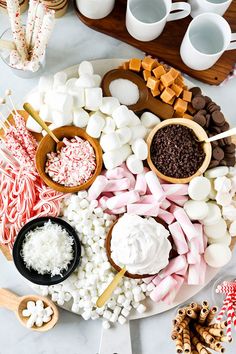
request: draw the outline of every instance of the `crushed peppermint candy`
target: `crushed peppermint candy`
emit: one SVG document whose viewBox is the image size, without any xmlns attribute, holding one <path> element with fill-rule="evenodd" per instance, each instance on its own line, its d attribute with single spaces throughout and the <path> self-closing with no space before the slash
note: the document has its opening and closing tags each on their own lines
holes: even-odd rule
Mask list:
<svg viewBox="0 0 236 354">
<path fill-rule="evenodd" d="M 93 176 L 96 166 L 96 158 L 94 150 L 90 143 L 88 141 L 76 136 L 70 140 L 66 138 L 63 139 L 65 146 L 62 147 L 61 151 L 57 152 L 52 152 L 47 155 L 47 159 L 46 164 L 45 171 L 50 177 L 53 181 L 63 185 L 71 187 L 81 185 L 85 183 Z"/>
</svg>

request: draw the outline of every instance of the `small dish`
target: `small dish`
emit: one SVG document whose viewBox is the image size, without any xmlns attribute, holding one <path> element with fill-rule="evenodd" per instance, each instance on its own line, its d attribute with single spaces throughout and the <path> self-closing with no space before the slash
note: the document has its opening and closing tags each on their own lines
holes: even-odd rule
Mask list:
<svg viewBox="0 0 236 354">
<path fill-rule="evenodd" d="M 13 260 L 16 267 L 20 274 L 31 282 L 40 285 L 52 285 L 57 284 L 63 281 L 68 278 L 71 273 L 75 270 L 79 263 L 81 255 L 81 246 L 79 238 L 75 230 L 66 222 L 63 219 L 51 217 L 42 217 L 40 218 L 34 219 L 29 222 L 21 229 L 16 238 L 13 248 Z M 62 275 L 56 275 L 52 277 L 50 274 L 46 274 L 42 275 L 31 269 L 28 269 L 25 264 L 21 255 L 22 245 L 24 241 L 26 234 L 30 231 L 34 230 L 35 228 L 43 226 L 48 220 L 59 225 L 67 231 L 74 241 L 73 246 L 74 257 L 69 265 L 67 270 L 63 271 Z"/>
<path fill-rule="evenodd" d="M 153 163 L 151 157 L 150 152 L 152 141 L 157 131 L 168 125 L 174 125 L 176 124 L 185 126 L 193 131 L 199 141 L 205 141 L 208 137 L 204 129 L 197 123 L 189 119 L 179 118 L 174 118 L 163 121 L 154 128 L 150 133 L 147 139 L 148 151 L 148 156 L 147 161 L 149 166 L 154 173 L 160 178 L 170 183 L 179 184 L 185 184 L 190 182 L 194 177 L 202 175 L 208 167 L 210 163 L 212 155 L 212 150 L 211 143 L 203 142 L 203 149 L 205 153 L 205 158 L 202 164 L 198 170 L 191 176 L 184 178 L 176 178 L 167 176 L 161 173 L 156 167 Z"/>
<path fill-rule="evenodd" d="M 69 187 L 65 186 L 53 181 L 45 171 L 45 166 L 47 158 L 47 154 L 56 150 L 56 144 L 54 140 L 48 135 L 47 135 L 41 140 L 36 153 L 36 167 L 38 172 L 40 176 L 47 185 L 53 189 L 63 193 L 75 193 L 81 190 L 89 189 L 89 187 L 100 173 L 102 169 L 103 160 L 102 159 L 102 151 L 99 142 L 95 139 L 90 136 L 83 130 L 79 128 L 72 126 L 64 126 L 53 130 L 53 132 L 60 141 L 65 137 L 70 139 L 76 136 L 80 137 L 90 143 L 94 150 L 96 158 L 96 168 L 94 173 L 92 177 L 85 183 L 81 185 L 77 186 Z"/>
</svg>

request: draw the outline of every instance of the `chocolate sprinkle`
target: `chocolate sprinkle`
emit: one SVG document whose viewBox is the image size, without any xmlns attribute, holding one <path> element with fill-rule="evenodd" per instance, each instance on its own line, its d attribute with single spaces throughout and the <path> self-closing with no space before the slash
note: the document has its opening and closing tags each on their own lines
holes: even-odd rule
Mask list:
<svg viewBox="0 0 236 354">
<path fill-rule="evenodd" d="M 205 154 L 203 150 L 202 144 L 198 142 L 195 135 L 192 130 L 182 125 L 176 124 L 178 125 L 169 125 L 158 130 L 154 136 L 151 144 L 150 151 L 151 159 L 154 165 L 160 172 L 166 176 L 177 178 L 184 178 L 192 176 L 201 166 L 205 158 Z"/>
</svg>

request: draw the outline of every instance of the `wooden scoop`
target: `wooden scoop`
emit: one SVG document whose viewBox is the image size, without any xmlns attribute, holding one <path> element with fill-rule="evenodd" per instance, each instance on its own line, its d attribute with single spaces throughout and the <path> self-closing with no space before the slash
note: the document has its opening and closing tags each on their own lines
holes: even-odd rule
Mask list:
<svg viewBox="0 0 236 354">
<path fill-rule="evenodd" d="M 118 79 L 125 79 L 130 81 L 137 85 L 139 90 L 139 99 L 137 103 L 127 107 L 135 112 L 139 112 L 146 109 L 152 112 L 162 119 L 167 119 L 173 117 L 174 110 L 172 106 L 168 104 L 164 103 L 158 99 L 153 97 L 144 80 L 139 76 L 131 71 L 119 69 L 115 69 L 110 71 L 105 74 L 102 81 L 101 86 L 103 90 L 104 96 L 112 96 L 109 87 L 111 82 Z"/>
<path fill-rule="evenodd" d="M 45 297 L 34 295 L 29 295 L 21 297 L 18 296 L 12 292 L 6 289 L 0 288 L 0 306 L 8 309 L 14 312 L 22 325 L 26 327 L 28 317 L 23 317 L 22 311 L 27 308 L 27 302 L 32 301 L 36 302 L 38 300 L 42 300 L 46 307 L 50 306 L 52 308 L 53 312 L 51 320 L 49 322 L 45 323 L 40 327 L 34 325 L 31 329 L 36 331 L 43 332 L 47 331 L 51 329 L 55 326 L 58 321 L 59 315 L 58 310 L 54 303 Z"/>
<path fill-rule="evenodd" d="M 53 132 L 49 129 L 47 125 L 41 118 L 36 110 L 28 103 L 24 103 L 23 107 L 27 113 L 29 113 L 30 116 L 46 131 L 56 143 L 56 151 L 60 151 L 63 146 L 65 146 L 65 144 L 57 138 Z"/>
<path fill-rule="evenodd" d="M 7 49 L 10 51 L 16 49 L 15 43 L 11 41 L 0 39 L 0 48 Z"/>
</svg>

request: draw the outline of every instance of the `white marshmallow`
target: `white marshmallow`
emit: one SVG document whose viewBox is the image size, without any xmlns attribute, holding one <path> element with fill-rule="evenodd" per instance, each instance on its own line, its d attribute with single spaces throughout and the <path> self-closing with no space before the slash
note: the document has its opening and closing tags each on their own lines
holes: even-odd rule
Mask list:
<svg viewBox="0 0 236 354">
<path fill-rule="evenodd" d="M 141 125 L 141 122 L 139 117 L 131 110 L 129 110 L 130 117 L 129 122 L 129 126 L 132 127 L 136 127 L 137 125 Z"/>
<path fill-rule="evenodd" d="M 93 76 L 92 76 L 88 74 L 85 74 L 81 76 L 77 79 L 75 86 L 77 87 L 84 88 L 92 88 L 96 87 L 96 84 L 94 79 Z"/>
<path fill-rule="evenodd" d="M 147 159 L 148 153 L 148 148 L 146 143 L 143 139 L 139 138 L 140 139 L 135 140 L 132 145 L 132 149 L 135 155 L 138 159 L 143 160 Z"/>
<path fill-rule="evenodd" d="M 236 236 L 236 221 L 233 221 L 230 226 L 229 228 L 229 232 L 232 237 Z"/>
<path fill-rule="evenodd" d="M 206 263 L 210 266 L 214 268 L 220 268 L 226 265 L 231 259 L 232 255 L 231 251 L 229 247 L 223 244 L 219 243 L 215 243 L 210 245 L 206 248 L 204 256 Z"/>
<path fill-rule="evenodd" d="M 211 184 L 211 189 L 209 195 L 208 194 L 209 199 L 215 200 L 217 192 L 216 191 L 214 187 L 214 180 L 212 179 L 209 180 Z"/>
<path fill-rule="evenodd" d="M 145 306 L 142 304 L 140 304 L 137 308 L 137 312 L 141 314 L 145 312 L 146 310 L 146 306 Z"/>
<path fill-rule="evenodd" d="M 91 63 L 92 62 L 86 61 L 82 61 L 84 62 L 81 62 L 79 66 L 78 71 L 79 76 L 81 76 L 85 74 L 92 75 L 93 75 L 94 71 L 93 67 Z"/>
<path fill-rule="evenodd" d="M 160 118 L 153 114 L 154 113 L 148 112 L 144 112 L 141 116 L 141 121 L 142 125 L 143 125 L 147 128 L 153 128 L 160 123 Z"/>
<path fill-rule="evenodd" d="M 36 91 L 36 92 L 31 93 L 27 96 L 26 101 L 31 104 L 33 108 L 37 111 L 40 111 L 40 108 L 43 103 L 43 94 L 39 92 Z"/>
<path fill-rule="evenodd" d="M 106 134 L 102 134 L 101 138 L 100 139 L 100 144 L 104 152 L 115 150 L 120 148 L 121 147 L 121 143 L 119 137 L 119 135 L 115 132 L 111 132 L 113 133 Z"/>
<path fill-rule="evenodd" d="M 102 79 L 100 75 L 96 74 L 94 75 L 92 75 L 93 81 L 94 79 L 95 87 L 100 87 Z"/>
<path fill-rule="evenodd" d="M 118 107 L 113 111 L 112 116 L 114 119 L 117 127 L 120 128 L 125 127 L 130 125 L 130 114 L 129 110 L 126 105 L 122 105 Z"/>
<path fill-rule="evenodd" d="M 212 239 L 216 239 L 224 237 L 226 233 L 227 229 L 227 225 L 224 219 L 222 217 L 216 224 L 207 226 L 204 226 L 204 231 L 206 235 Z"/>
<path fill-rule="evenodd" d="M 40 108 L 40 110 L 39 114 L 42 119 L 46 122 L 52 122 L 52 119 L 49 107 L 47 106 L 49 105 L 43 104 L 42 104 Z"/>
<path fill-rule="evenodd" d="M 145 138 L 146 134 L 146 128 L 142 125 L 137 125 L 139 126 L 131 127 L 132 136 L 131 139 L 131 143 L 132 143 L 136 140 L 140 138 L 143 139 Z"/>
<path fill-rule="evenodd" d="M 200 201 L 201 200 L 205 200 L 209 194 L 211 189 L 211 184 L 209 180 L 205 177 L 199 176 L 194 178 L 190 181 L 188 189 L 188 193 L 191 199 Z"/>
<path fill-rule="evenodd" d="M 68 90 L 68 92 L 73 98 L 73 107 L 76 108 L 81 108 L 85 106 L 85 92 L 84 88 L 79 87 L 75 87 Z"/>
<path fill-rule="evenodd" d="M 201 220 L 207 217 L 209 210 L 208 204 L 206 202 L 202 201 L 188 200 L 184 205 L 184 209 L 191 220 Z"/>
<path fill-rule="evenodd" d="M 121 128 L 116 130 L 116 132 L 118 135 L 122 145 L 126 144 L 130 141 L 132 136 L 132 132 L 130 128 L 128 127 L 123 127 Z"/>
<path fill-rule="evenodd" d="M 78 127 L 83 128 L 87 126 L 89 119 L 90 118 L 88 112 L 86 111 L 82 108 L 77 108 L 73 113 L 73 124 Z"/>
<path fill-rule="evenodd" d="M 65 84 L 67 80 L 67 74 L 64 72 L 59 72 L 54 75 L 53 89 L 57 89 L 56 88 Z"/>
<path fill-rule="evenodd" d="M 103 328 L 105 329 L 109 329 L 110 327 L 110 323 L 106 320 L 107 321 L 103 321 L 102 324 Z"/>
<path fill-rule="evenodd" d="M 212 202 L 209 202 L 208 205 L 208 215 L 202 221 L 205 226 L 213 225 L 219 221 L 220 221 L 221 217 L 221 211 L 218 205 Z"/>
<path fill-rule="evenodd" d="M 54 82 L 53 76 L 41 76 L 39 80 L 38 87 L 38 91 L 42 93 L 50 91 L 53 89 L 53 80 Z"/>
<path fill-rule="evenodd" d="M 216 178 L 214 182 L 214 186 L 216 191 L 226 193 L 230 191 L 231 189 L 231 180 L 228 178 L 224 176 L 222 176 L 217 178 Z"/>
<path fill-rule="evenodd" d="M 95 138 L 99 138 L 101 134 L 101 132 L 105 124 L 105 120 L 103 115 L 101 114 L 103 113 L 96 112 L 90 116 L 86 130 L 87 133 L 91 136 Z"/>
<path fill-rule="evenodd" d="M 71 125 L 73 121 L 73 116 L 72 111 L 70 112 L 62 112 L 60 111 L 54 110 L 51 112 L 53 123 L 59 127 L 64 126 Z"/>
<path fill-rule="evenodd" d="M 228 171 L 229 171 L 228 167 L 224 166 L 218 166 L 220 167 L 216 167 L 206 171 L 204 175 L 206 176 L 204 177 L 211 178 L 215 178 L 227 175 Z"/>
<path fill-rule="evenodd" d="M 230 205 L 232 201 L 232 197 L 229 193 L 219 192 L 218 192 L 216 196 L 216 200 L 217 204 L 221 205 L 222 206 L 226 206 Z"/>
<path fill-rule="evenodd" d="M 231 242 L 231 236 L 227 231 L 224 237 L 216 239 L 210 238 L 208 238 L 208 242 L 209 244 L 220 243 L 224 244 L 228 246 L 230 246 Z"/>
<path fill-rule="evenodd" d="M 102 101 L 102 89 L 100 88 L 86 88 L 85 91 L 85 105 L 86 109 L 93 111 L 97 111 L 101 105 Z"/>
<path fill-rule="evenodd" d="M 107 152 L 103 154 L 103 161 L 106 169 L 112 169 L 116 167 L 121 165 L 127 158 L 132 152 L 130 147 L 127 143 L 126 145 L 123 145 L 120 149 Z"/>
<path fill-rule="evenodd" d="M 76 86 L 75 87 L 77 79 L 76 78 L 72 78 L 68 80 L 67 81 L 65 85 L 66 88 L 69 93 L 69 90 L 75 88 Z"/>
<path fill-rule="evenodd" d="M 67 93 L 67 89 L 66 85 L 61 85 L 57 87 L 56 86 L 55 92 L 66 93 Z"/>
<path fill-rule="evenodd" d="M 101 106 L 99 108 L 101 112 L 108 115 L 112 115 L 115 109 L 119 107 L 120 105 L 119 100 L 115 97 L 103 97 Z"/>
<path fill-rule="evenodd" d="M 122 325 L 126 323 L 127 319 L 123 316 L 121 314 L 118 318 L 118 322 Z"/>
<path fill-rule="evenodd" d="M 131 155 L 127 158 L 126 163 L 127 167 L 131 173 L 136 174 L 141 174 L 143 172 L 143 168 L 144 168 L 142 160 L 138 159 L 136 155 Z"/>
<path fill-rule="evenodd" d="M 102 133 L 108 134 L 114 132 L 116 127 L 114 120 L 112 117 L 107 116 L 105 119 L 105 124 L 102 130 L 104 132 Z"/>
<path fill-rule="evenodd" d="M 28 130 L 32 131 L 30 132 L 40 133 L 42 132 L 42 128 L 30 115 L 27 120 L 26 126 Z"/>
<path fill-rule="evenodd" d="M 65 93 L 57 92 L 48 92 L 45 96 L 45 103 L 48 104 L 51 109 L 56 110 L 62 112 L 67 112 L 72 110 L 73 102 L 73 98 L 69 95 Z"/>
</svg>

